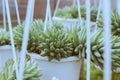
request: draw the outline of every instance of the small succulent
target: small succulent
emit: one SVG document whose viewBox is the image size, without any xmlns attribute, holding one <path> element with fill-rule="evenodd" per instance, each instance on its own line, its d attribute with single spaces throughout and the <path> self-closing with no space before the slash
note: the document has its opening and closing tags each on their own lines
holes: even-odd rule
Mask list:
<svg viewBox="0 0 120 80">
<path fill-rule="evenodd" d="M 91 10 L 91 21 L 96 22 L 98 11 L 99 10 L 95 7 L 92 7 Z M 101 11 L 100 14 L 101 16 Z"/>
<path fill-rule="evenodd" d="M 103 59 L 104 49 L 104 43 L 103 33 L 102 29 L 101 32 L 98 32 L 94 33 L 92 39 L 91 37 L 92 45 L 96 45 L 90 49 L 92 49 L 92 53 L 91 58 L 92 56 L 92 61 L 102 69 L 103 69 L 104 57 Z M 120 38 L 116 36 L 112 36 L 112 38 L 110 39 L 112 39 L 111 43 L 112 47 L 112 69 L 114 70 L 119 67 L 120 67 L 120 62 L 119 64 L 120 58 L 120 54 L 119 56 L 120 50 L 119 51 L 120 45 Z"/>
<path fill-rule="evenodd" d="M 91 60 L 94 64 L 98 65 L 102 70 L 103 68 L 103 64 L 104 60 L 103 56 L 104 52 L 103 53 L 104 49 L 104 40 L 103 33 L 103 29 L 99 29 L 93 32 L 91 32 Z M 73 51 L 75 52 L 72 52 L 76 55 L 79 55 L 79 59 L 80 58 L 86 57 L 86 47 L 87 49 L 86 44 L 86 28 L 84 27 L 79 28 L 81 27 L 76 27 L 72 30 L 74 31 L 71 31 L 68 33 L 70 38 L 73 42 L 73 46 L 74 50 Z M 112 69 L 114 70 L 118 67 L 120 67 L 120 54 L 119 56 L 120 50 L 119 51 L 120 47 L 120 38 L 116 36 L 112 36 L 111 40 L 112 39 L 111 43 L 112 45 Z"/>
<path fill-rule="evenodd" d="M 73 5 L 69 7 L 67 6 L 62 9 L 58 9 L 57 14 L 56 12 L 56 16 L 63 18 L 76 18 L 74 19 L 78 18 L 78 7 L 75 5 Z M 91 21 L 94 21 L 95 23 L 97 16 L 97 12 L 98 12 L 97 8 L 93 7 L 91 9 Z M 81 6 L 80 8 L 81 12 L 81 17 L 84 19 L 86 19 L 86 10 L 85 6 Z"/>
<path fill-rule="evenodd" d="M 74 5 L 70 7 L 70 12 L 73 17 L 74 18 L 78 18 L 78 7 L 75 5 Z"/>
<path fill-rule="evenodd" d="M 39 55 L 43 56 L 47 56 L 49 61 L 53 60 L 54 59 L 58 60 L 58 61 L 62 58 L 64 58 L 72 56 L 73 47 L 72 42 L 68 37 L 68 36 L 65 32 L 64 33 L 62 29 L 59 29 L 58 31 L 58 27 L 55 27 L 59 25 L 54 26 L 56 25 L 54 25 L 52 29 L 47 28 L 47 31 L 42 33 L 40 36 L 41 41 L 40 39 L 40 45 L 39 45 L 41 49 L 41 54 Z"/>
<path fill-rule="evenodd" d="M 71 12 L 70 7 L 67 6 L 62 9 L 58 9 L 58 10 L 56 14 L 58 16 L 64 18 L 73 18 L 72 13 L 71 15 L 70 10 Z"/>
<path fill-rule="evenodd" d="M 24 78 L 23 76 L 24 79 L 22 80 L 40 80 L 41 72 L 39 68 L 38 70 L 38 68 L 35 63 L 34 63 L 30 61 L 26 61 L 24 71 Z M 15 65 L 13 59 L 9 59 L 6 63 L 4 69 L 5 70 L 1 73 L 0 74 L 0 80 L 16 80 L 15 67 Z"/>
<path fill-rule="evenodd" d="M 120 36 L 119 33 L 120 35 L 120 16 L 116 10 L 112 10 L 111 15 L 112 13 L 111 20 L 112 34 L 115 35 Z M 99 28 L 103 28 L 103 17 L 102 14 L 97 22 L 97 24 Z"/>
<path fill-rule="evenodd" d="M 39 36 L 43 30 L 44 26 L 43 22 L 40 20 L 34 20 L 36 21 L 32 22 L 32 24 L 29 35 L 28 46 L 27 48 L 28 52 L 39 53 L 41 52 L 39 51 L 41 51 L 39 47 L 39 43 L 40 39 Z M 22 24 L 18 25 L 17 27 L 15 27 L 13 31 L 14 35 L 15 44 L 17 49 L 20 50 L 21 50 L 22 41 L 24 29 L 24 24 Z"/>
<path fill-rule="evenodd" d="M 85 30 L 83 30 L 81 31 L 81 27 L 78 25 L 75 26 L 75 27 L 68 30 L 67 31 L 69 38 L 72 40 L 73 44 L 73 54 L 77 56 L 82 54 L 80 53 L 82 52 L 79 52 L 78 46 L 80 46 L 78 45 L 82 43 L 79 41 L 81 41 L 79 37 L 81 37 L 81 35 L 79 35 L 80 31 L 82 33 L 83 32 L 84 34 Z M 84 54 L 84 53 L 83 52 L 83 54 Z"/>
<path fill-rule="evenodd" d="M 0 46 L 6 45 L 10 45 L 10 39 L 9 32 L 7 32 L 2 29 L 0 29 Z"/>
</svg>

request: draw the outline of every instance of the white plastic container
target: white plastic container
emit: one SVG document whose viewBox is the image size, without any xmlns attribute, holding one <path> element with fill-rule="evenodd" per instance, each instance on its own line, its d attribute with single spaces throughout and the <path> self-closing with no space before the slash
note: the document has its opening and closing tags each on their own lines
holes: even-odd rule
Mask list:
<svg viewBox="0 0 120 80">
<path fill-rule="evenodd" d="M 36 54 L 32 54 L 34 53 L 30 54 L 31 57 L 33 61 L 37 64 L 38 64 L 38 65 L 41 70 L 42 76 L 41 75 L 41 80 L 51 80 L 54 76 L 60 80 L 79 80 L 80 67 L 81 61 L 82 60 L 80 60 L 76 57 L 75 56 L 63 59 L 62 59 L 59 61 L 56 60 L 48 61 L 48 58 L 46 57 L 41 57 L 40 55 Z"/>
<path fill-rule="evenodd" d="M 78 23 L 78 19 L 69 19 L 57 17 L 55 17 L 57 16 L 53 17 L 53 21 L 57 21 L 61 23 L 63 26 L 65 31 L 66 30 L 71 29 L 72 28 L 73 30 L 74 26 L 75 28 Z M 97 30 L 96 23 L 97 22 L 91 22 L 91 31 L 93 31 Z M 83 19 L 82 22 L 84 21 Z"/>
<path fill-rule="evenodd" d="M 10 45 L 3 45 L 5 46 L 0 46 L 0 71 L 3 70 L 3 66 L 4 67 L 7 60 L 13 58 L 12 50 L 12 46 Z M 20 52 L 16 51 L 17 56 L 19 56 L 18 52 L 19 53 Z"/>
<path fill-rule="evenodd" d="M 69 19 L 56 17 L 53 17 L 53 21 L 57 21 L 61 23 L 63 25 L 64 29 L 65 30 L 75 27 L 78 22 L 78 19 Z"/>
<path fill-rule="evenodd" d="M 0 70 L 2 70 L 4 66 L 6 61 L 11 58 L 12 58 L 12 47 L 10 45 L 6 45 L 4 46 L 0 46 Z"/>
</svg>

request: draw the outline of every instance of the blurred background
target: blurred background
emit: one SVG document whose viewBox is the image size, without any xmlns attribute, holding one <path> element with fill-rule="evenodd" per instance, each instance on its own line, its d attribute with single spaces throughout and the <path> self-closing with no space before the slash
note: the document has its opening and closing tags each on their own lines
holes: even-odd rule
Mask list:
<svg viewBox="0 0 120 80">
<path fill-rule="evenodd" d="M 38 19 L 39 18 L 44 19 L 45 18 L 46 6 L 47 3 L 45 2 L 48 0 L 35 0 L 35 4 L 34 15 L 34 19 Z M 17 0 L 18 2 L 20 17 L 23 22 L 25 18 L 27 4 L 28 0 Z M 14 0 L 9 0 L 10 11 L 11 13 L 12 22 L 15 26 L 17 23 L 17 18 L 15 8 Z M 72 2 L 75 0 L 61 0 L 60 2 L 60 6 L 59 7 L 61 8 L 65 6 L 69 6 L 74 3 Z M 1 26 L 3 22 L 3 18 L 2 5 L 2 0 L 0 0 L 0 24 Z M 55 10 L 57 0 L 51 0 L 51 5 L 52 15 L 54 11 L 54 8 Z M 116 6 L 116 0 L 112 0 L 112 8 L 115 8 Z M 91 0 L 91 5 L 93 6 L 97 6 L 94 4 L 94 0 Z M 81 0 L 81 4 L 85 4 L 85 0 Z M 99 0 L 96 1 L 98 2 Z"/>
</svg>

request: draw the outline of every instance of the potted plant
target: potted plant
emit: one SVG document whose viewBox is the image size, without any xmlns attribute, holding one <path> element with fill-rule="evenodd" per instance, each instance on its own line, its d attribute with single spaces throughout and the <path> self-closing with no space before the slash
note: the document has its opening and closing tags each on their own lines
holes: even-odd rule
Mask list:
<svg viewBox="0 0 120 80">
<path fill-rule="evenodd" d="M 103 58 L 104 53 L 103 55 L 104 51 L 104 41 L 103 32 L 102 30 L 101 34 L 97 34 L 99 36 L 97 37 L 96 38 L 97 42 L 95 43 L 96 45 L 92 50 L 96 53 L 91 54 L 92 58 L 92 62 L 98 66 L 100 70 L 103 70 L 104 56 Z M 120 72 L 118 69 L 119 67 L 120 69 L 120 62 L 119 64 L 120 58 L 120 54 L 119 56 L 120 50 L 119 51 L 120 45 L 120 38 L 118 36 L 112 35 L 111 42 L 112 48 L 111 46 L 112 50 L 111 48 L 112 52 L 112 71 L 115 72 Z M 95 35 L 97 33 L 93 34 Z"/>
<path fill-rule="evenodd" d="M 24 78 L 23 76 L 24 79 L 22 80 L 40 80 L 41 72 L 41 71 L 37 66 L 37 65 L 30 60 L 26 60 L 24 70 Z M 0 73 L 0 80 L 16 80 L 15 68 L 15 64 L 13 60 L 14 59 L 9 59 L 5 64 L 4 68 Z"/>
<path fill-rule="evenodd" d="M 64 27 L 69 29 L 71 27 L 77 26 L 75 25 L 78 24 L 79 20 L 78 22 L 78 7 L 75 5 L 71 5 L 73 6 L 65 6 L 64 8 L 60 9 L 57 10 L 56 14 L 53 18 L 53 21 L 57 21 L 62 23 L 64 26 Z M 97 16 L 97 11 L 98 13 L 97 8 L 93 7 L 91 9 L 91 21 L 92 21 L 91 25 L 95 25 L 96 20 Z M 80 8 L 81 12 L 81 17 L 83 22 L 86 18 L 86 10 L 85 6 L 81 6 Z"/>
<path fill-rule="evenodd" d="M 103 56 L 104 54 L 104 40 L 103 33 L 103 29 L 99 29 L 91 33 L 91 62 L 92 62 L 100 68 L 100 70 L 103 70 L 103 66 L 104 60 Z M 112 41 L 111 40 L 112 48 L 112 71 L 115 72 L 120 72 L 120 62 L 119 64 L 120 58 L 120 54 L 119 56 L 120 50 L 119 51 L 120 45 L 120 38 L 117 36 L 112 35 L 112 39 L 111 37 Z M 74 41 L 79 43 L 79 44 L 75 49 L 75 53 L 76 51 L 82 53 L 78 56 L 81 57 L 79 58 L 86 57 L 86 39 L 85 34 L 86 36 L 86 31 L 85 27 L 82 28 L 81 27 L 80 32 L 78 32 L 79 37 L 78 35 L 78 38 L 80 39 L 75 39 L 76 37 L 77 36 L 72 36 L 72 40 L 73 39 L 78 40 L 80 41 L 78 42 L 79 41 Z M 75 29 L 74 33 L 69 32 L 72 34 L 70 35 L 75 34 L 76 34 L 75 32 L 80 29 Z"/>
<path fill-rule="evenodd" d="M 112 36 L 112 42 L 113 43 L 112 48 L 113 49 L 112 52 L 112 60 L 113 58 L 112 62 L 112 66 L 114 71 L 116 72 L 120 72 L 120 64 L 118 62 L 120 57 L 119 54 L 119 49 L 117 48 L 120 48 L 119 40 L 120 42 L 119 37 L 117 37 L 118 36 L 120 36 L 119 34 L 120 32 L 120 16 L 116 10 L 112 10 L 111 13 L 112 17 L 111 15 L 111 21 L 112 35 L 116 36 L 116 38 L 115 41 Z M 97 24 L 99 28 L 103 28 L 103 17 L 102 14 L 97 22 Z M 102 70 L 103 65 L 101 68 L 99 65 L 99 69 Z M 98 61 L 101 62 L 99 61 L 103 61 L 103 59 L 99 59 Z M 101 56 L 103 56 L 102 54 Z"/>
<path fill-rule="evenodd" d="M 91 62 L 92 62 L 100 68 L 100 70 L 103 70 L 104 59 L 103 54 L 104 56 L 104 42 L 103 29 L 99 29 L 94 32 L 92 32 L 91 37 Z M 111 43 L 112 47 L 112 71 L 115 72 L 113 71 L 117 72 L 116 71 L 119 72 L 117 71 L 118 69 L 119 67 L 120 69 L 120 62 L 119 64 L 120 60 L 120 54 L 119 56 L 120 50 L 119 51 L 120 47 L 120 38 L 117 36 L 113 36 L 112 34 L 112 38 L 110 39 L 112 39 Z M 85 36 L 81 36 L 83 35 L 86 35 L 86 28 L 84 31 L 84 27 L 82 31 L 81 29 L 82 32 L 79 33 L 80 39 L 79 39 L 81 43 L 78 47 L 78 51 L 79 49 L 82 53 L 83 51 L 83 54 L 84 56 L 80 55 L 83 57 L 85 56 L 86 57 L 86 40 Z"/>
<path fill-rule="evenodd" d="M 112 10 L 110 14 L 112 15 L 111 18 L 112 34 L 114 35 L 119 36 L 120 36 L 119 32 L 120 34 L 120 16 L 116 10 Z M 97 22 L 97 24 L 99 28 L 103 28 L 103 17 L 102 14 Z"/>
<path fill-rule="evenodd" d="M 53 77 L 55 76 L 56 77 L 61 80 L 77 80 L 79 79 L 80 65 L 81 61 L 78 56 L 78 54 L 75 54 L 74 51 L 73 42 L 70 38 L 69 35 L 62 30 L 63 29 L 62 27 L 57 24 L 59 23 L 54 23 L 53 27 L 52 25 L 52 30 L 51 28 L 47 28 L 46 32 L 42 32 L 40 36 L 40 44 L 39 44 L 41 51 L 41 53 L 39 54 L 34 53 L 30 54 L 32 59 L 37 63 L 42 71 L 43 75 L 41 78 L 41 80 L 49 80 Z"/>
<path fill-rule="evenodd" d="M 51 78 L 55 76 L 61 80 L 75 80 L 79 79 L 80 66 L 81 60 L 80 61 L 78 53 L 75 53 L 74 50 L 73 41 L 68 33 L 67 33 L 63 30 L 63 26 L 60 23 L 56 22 L 54 22 L 53 26 L 52 24 L 52 28 L 47 28 L 46 32 L 40 28 L 40 26 L 44 27 L 44 25 L 39 25 L 43 23 L 37 24 L 40 22 L 36 23 L 35 23 L 33 28 L 31 27 L 29 39 L 28 44 L 32 46 L 27 46 L 30 48 L 27 48 L 27 49 L 30 54 L 32 60 L 38 64 L 41 70 L 42 75 L 41 80 L 48 80 L 53 79 Z M 22 37 L 23 33 L 23 28 L 19 28 L 22 26 L 19 26 L 17 31 L 14 32 L 14 35 L 19 38 L 16 38 L 15 41 L 16 47 L 19 46 L 21 46 Z M 46 26 L 49 27 L 49 24 Z M 40 31 L 35 31 L 38 30 L 40 29 Z M 69 77 L 67 76 L 72 75 Z M 38 20 L 34 21 L 37 22 L 37 21 Z M 35 26 L 37 25 L 38 27 Z M 69 74 L 72 73 L 74 74 Z M 33 45 L 31 44 L 35 44 Z M 36 36 L 37 35 L 39 36 Z M 64 71 L 65 70 L 67 71 Z"/>
<path fill-rule="evenodd" d="M 1 65 L 0 63 L 0 69 L 2 69 L 4 65 L 7 60 L 7 59 L 12 58 L 12 54 L 8 54 L 11 53 L 12 53 L 12 48 L 10 44 L 10 39 L 9 32 L 4 31 L 4 29 L 0 29 L 0 61 Z"/>
</svg>

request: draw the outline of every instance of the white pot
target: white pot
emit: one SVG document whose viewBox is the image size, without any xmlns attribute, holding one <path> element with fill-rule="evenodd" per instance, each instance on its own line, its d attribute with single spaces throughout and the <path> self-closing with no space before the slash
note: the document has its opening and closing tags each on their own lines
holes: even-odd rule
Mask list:
<svg viewBox="0 0 120 80">
<path fill-rule="evenodd" d="M 10 45 L 6 45 L 4 46 L 0 46 L 0 70 L 2 70 L 4 66 L 6 61 L 11 58 L 12 58 L 12 53 L 11 55 L 12 51 L 12 47 Z"/>
<path fill-rule="evenodd" d="M 65 30 L 75 27 L 78 22 L 78 19 L 69 19 L 56 17 L 53 17 L 53 21 L 57 21 L 61 23 L 63 25 L 64 29 Z"/>
<path fill-rule="evenodd" d="M 5 46 L 0 46 L 0 70 L 3 70 L 3 66 L 4 67 L 7 60 L 13 58 L 12 50 L 12 46 L 10 45 L 3 45 Z M 18 55 L 18 53 L 20 52 L 16 51 L 17 55 Z"/>
<path fill-rule="evenodd" d="M 41 75 L 41 80 L 50 80 L 54 77 L 58 78 L 60 80 L 79 80 L 80 67 L 81 61 L 82 60 L 80 60 L 76 57 L 75 56 L 63 59 L 62 59 L 59 61 L 54 60 L 50 61 L 49 62 L 47 57 L 41 57 L 40 55 L 36 54 L 30 54 L 32 60 L 37 64 L 38 64 L 38 65 L 41 70 L 42 76 Z"/>
<path fill-rule="evenodd" d="M 65 30 L 66 30 L 76 27 L 76 26 L 78 23 L 78 19 L 69 19 L 57 17 L 55 17 L 57 16 L 53 17 L 53 21 L 57 21 L 61 23 L 63 25 L 64 29 Z M 97 29 L 96 24 L 96 22 L 91 22 L 91 31 L 95 31 Z M 82 19 L 82 21 L 83 21 L 83 20 Z"/>
</svg>

